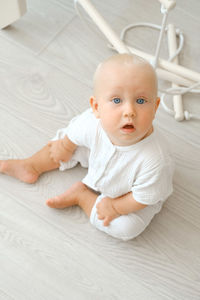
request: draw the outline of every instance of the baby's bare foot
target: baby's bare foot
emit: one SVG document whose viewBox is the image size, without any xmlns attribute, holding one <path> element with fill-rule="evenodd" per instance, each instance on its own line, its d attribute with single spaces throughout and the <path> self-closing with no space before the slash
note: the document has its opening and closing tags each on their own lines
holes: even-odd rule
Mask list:
<svg viewBox="0 0 200 300">
<path fill-rule="evenodd" d="M 31 165 L 28 160 L 29 159 L 25 159 L 21 160 L 12 160 L 0 161 L 0 173 L 4 173 L 5 174 L 16 178 L 24 182 L 28 183 L 32 183 L 36 182 L 39 176 L 39 174 Z"/>
<path fill-rule="evenodd" d="M 77 182 L 74 184 L 66 191 L 64 193 L 52 198 L 48 199 L 46 202 L 47 205 L 52 208 L 64 208 L 76 205 L 80 204 L 79 203 L 79 198 L 80 194 L 85 193 L 83 192 L 87 189 L 85 185 L 81 182 Z"/>
</svg>

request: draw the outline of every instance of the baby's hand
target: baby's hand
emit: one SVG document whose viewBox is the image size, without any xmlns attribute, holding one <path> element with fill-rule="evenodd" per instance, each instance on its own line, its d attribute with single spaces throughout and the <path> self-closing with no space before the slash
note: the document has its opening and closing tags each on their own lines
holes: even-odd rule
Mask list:
<svg viewBox="0 0 200 300">
<path fill-rule="evenodd" d="M 112 204 L 113 199 L 108 197 L 105 197 L 96 205 L 98 217 L 98 219 L 103 220 L 104 220 L 103 226 L 108 226 L 112 220 L 120 216 L 114 208 Z"/>
<path fill-rule="evenodd" d="M 60 161 L 64 161 L 68 160 L 69 153 L 68 152 L 64 145 L 63 140 L 64 139 L 59 139 L 61 140 L 51 141 L 48 143 L 49 149 L 50 158 L 56 163 L 59 163 Z"/>
</svg>

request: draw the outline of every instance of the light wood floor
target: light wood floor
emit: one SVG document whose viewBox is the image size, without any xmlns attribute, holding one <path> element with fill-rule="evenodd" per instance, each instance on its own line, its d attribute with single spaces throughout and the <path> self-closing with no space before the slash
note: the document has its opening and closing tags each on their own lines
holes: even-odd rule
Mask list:
<svg viewBox="0 0 200 300">
<path fill-rule="evenodd" d="M 167 201 L 161 213 L 157 215 L 145 232 L 134 240 L 127 242 L 123 242 L 110 237 L 92 227 L 83 212 L 78 207 L 62 210 L 49 209 L 45 204 L 46 199 L 63 191 L 74 182 L 82 178 L 87 171 L 79 167 L 65 172 L 54 171 L 42 176 L 36 184 L 29 185 L 0 174 L 0 300 L 48 300 L 81 299 L 158 300 L 164 299 L 175 300 L 200 300 L 200 133 L 200 121 L 191 120 L 178 123 L 160 107 L 155 122 L 163 131 L 170 143 L 176 163 L 176 169 L 174 179 L 174 193 Z M 28 0 L 28 11 L 26 15 L 5 30 L 0 32 L 0 159 L 27 157 L 42 147 L 55 133 L 58 128 L 64 127 L 73 116 L 87 108 L 89 96 L 92 92 L 92 77 L 97 64 L 102 60 L 113 53 L 107 46 L 107 42 L 95 27 L 93 32 L 85 27 L 75 12 L 72 0 Z M 92 1 L 118 34 L 126 24 L 141 21 L 161 23 L 160 6 L 156 0 L 149 1 L 141 0 L 98 0 Z M 180 58 L 181 64 L 200 72 L 200 20 L 200 2 L 196 0 L 177 0 L 177 6 L 168 19 L 185 32 L 185 46 Z M 128 34 L 128 42 L 153 54 L 155 47 L 156 33 L 146 29 L 136 29 Z M 188 94 L 184 99 L 185 108 L 192 112 L 200 113 L 199 95 Z M 162 52 L 163 57 L 167 57 L 166 45 Z"/>
</svg>

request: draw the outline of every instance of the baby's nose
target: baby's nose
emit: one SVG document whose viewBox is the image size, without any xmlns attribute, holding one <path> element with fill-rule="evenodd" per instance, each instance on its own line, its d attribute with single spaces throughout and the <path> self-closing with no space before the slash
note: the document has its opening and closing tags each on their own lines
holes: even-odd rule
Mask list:
<svg viewBox="0 0 200 300">
<path fill-rule="evenodd" d="M 136 113 L 134 105 L 130 103 L 129 105 L 129 103 L 125 105 L 124 110 L 124 116 L 127 117 L 135 117 L 136 115 Z"/>
</svg>

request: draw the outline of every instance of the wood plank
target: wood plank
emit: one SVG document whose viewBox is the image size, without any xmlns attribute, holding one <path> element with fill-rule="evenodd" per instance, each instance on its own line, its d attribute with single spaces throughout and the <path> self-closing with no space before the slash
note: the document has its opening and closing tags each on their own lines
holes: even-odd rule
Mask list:
<svg viewBox="0 0 200 300">
<path fill-rule="evenodd" d="M 0 30 L 0 36 L 1 36 L 22 48 L 28 50 L 32 53 L 36 53 L 48 43 L 58 33 L 68 24 L 73 17 L 74 13 L 72 2 L 68 2 L 68 6 L 65 7 L 57 5 L 54 1 L 42 1 L 36 0 L 34 1 L 27 1 L 27 13 L 23 17 L 12 24 L 4 30 Z"/>
</svg>

